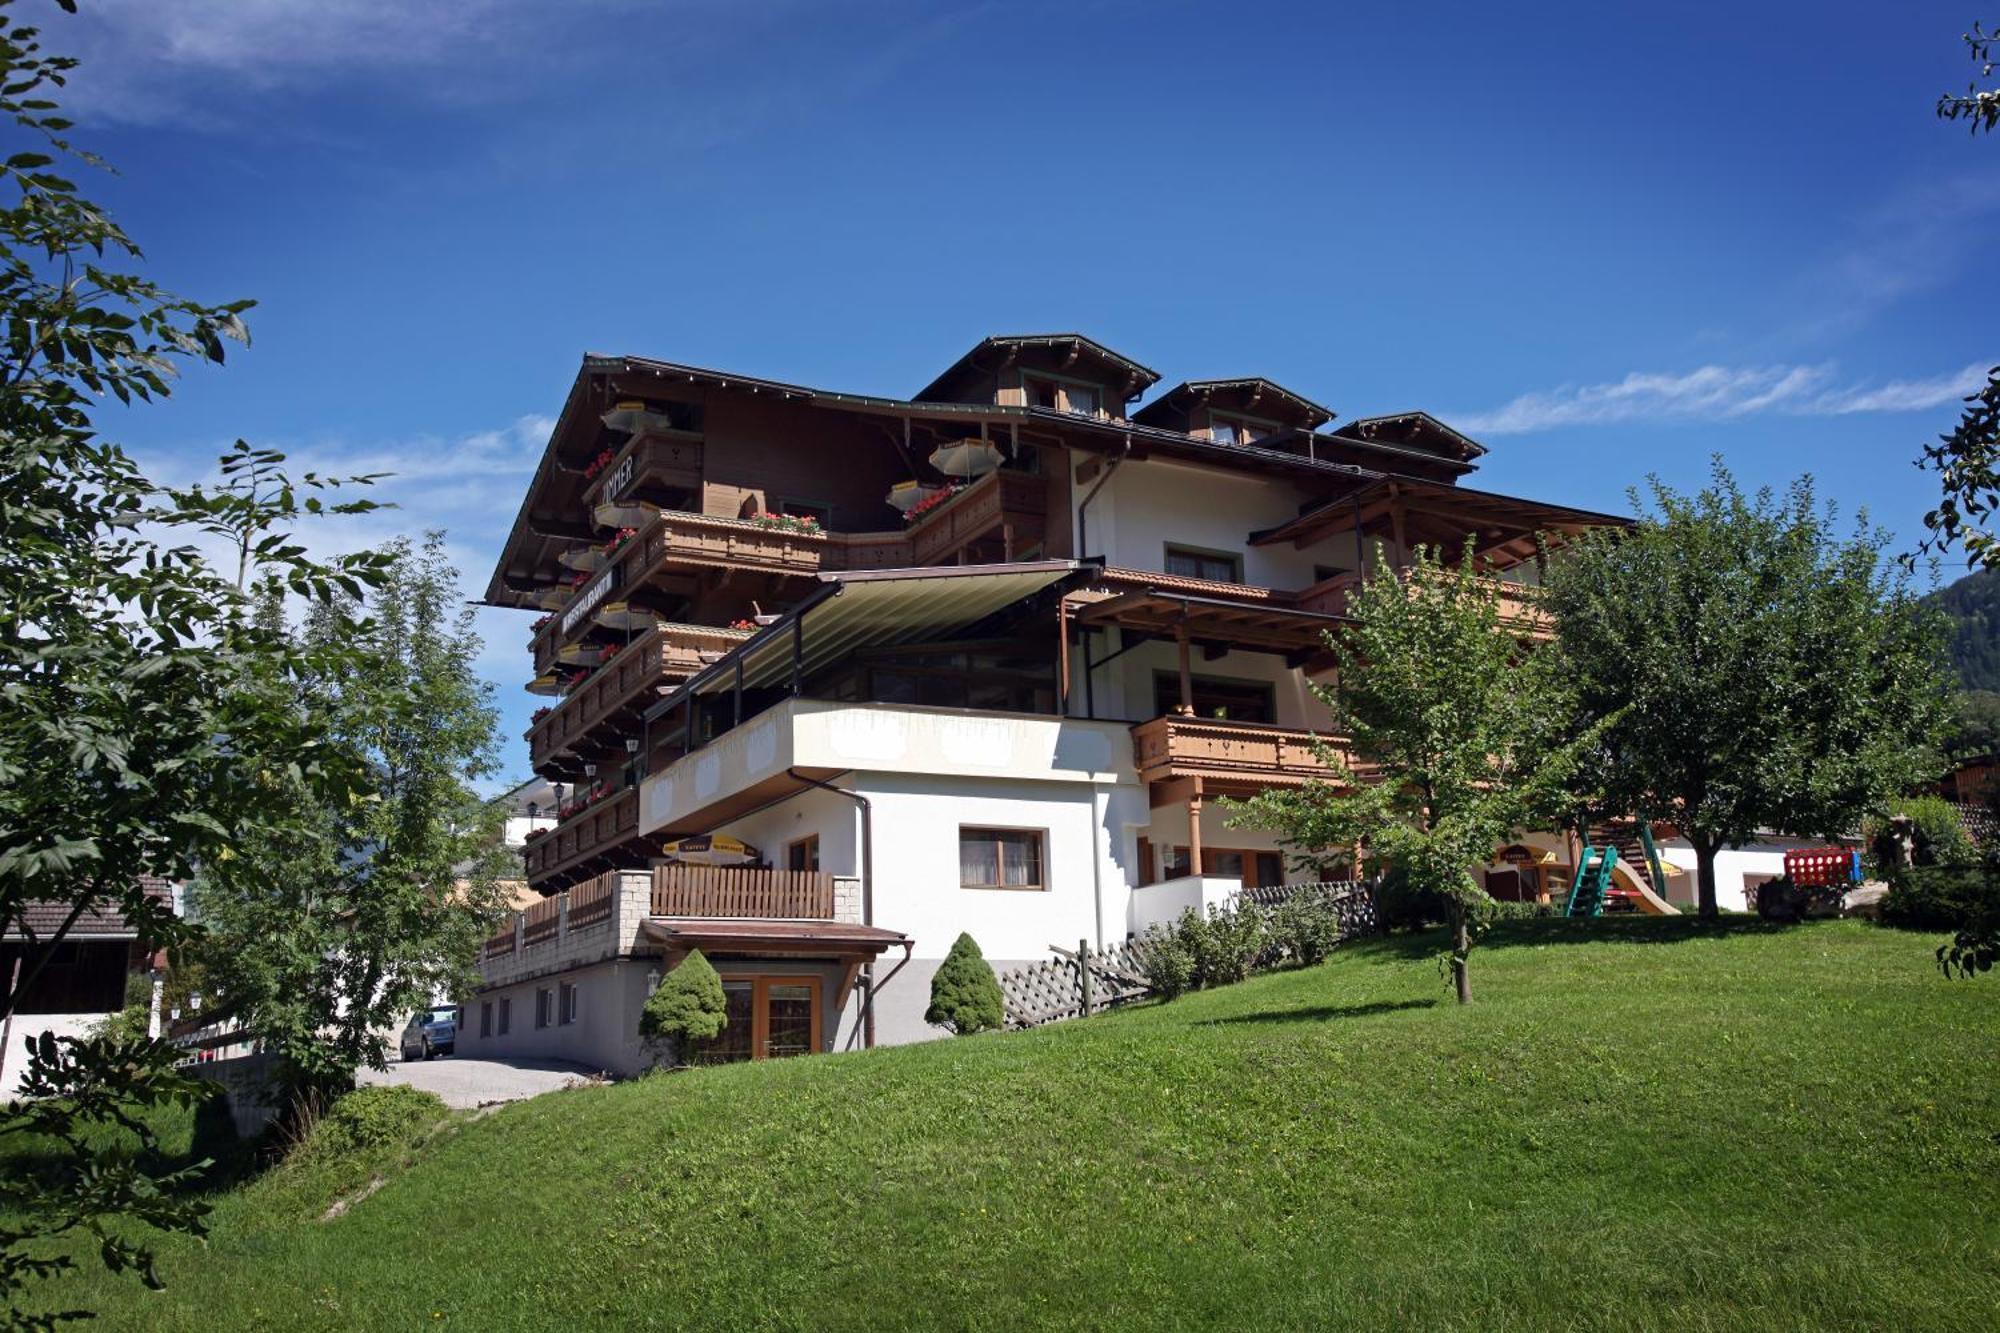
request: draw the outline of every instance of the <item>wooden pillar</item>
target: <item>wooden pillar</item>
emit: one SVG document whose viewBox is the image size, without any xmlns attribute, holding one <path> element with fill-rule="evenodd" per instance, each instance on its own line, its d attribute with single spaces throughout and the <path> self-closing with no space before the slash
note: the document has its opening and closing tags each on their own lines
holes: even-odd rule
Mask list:
<svg viewBox="0 0 2000 1333">
<path fill-rule="evenodd" d="M 1197 777 L 1193 794 L 1189 797 L 1187 805 L 1189 821 L 1189 873 L 1195 875 L 1202 874 L 1202 851 L 1200 817 L 1203 805 L 1201 782 Z"/>
<path fill-rule="evenodd" d="M 1067 599 L 1058 602 L 1059 652 L 1059 697 L 1061 714 L 1067 717 L 1071 684 L 1070 679 L 1070 654 L 1069 605 Z"/>
<path fill-rule="evenodd" d="M 1176 626 L 1175 633 L 1178 652 L 1178 668 L 1180 701 L 1179 710 L 1182 716 L 1193 716 L 1189 634 L 1184 617 Z"/>
<path fill-rule="evenodd" d="M 1399 497 L 1391 500 L 1390 508 L 1395 564 L 1399 570 L 1408 565 L 1408 553 L 1405 536 L 1405 515 L 1404 506 Z"/>
</svg>

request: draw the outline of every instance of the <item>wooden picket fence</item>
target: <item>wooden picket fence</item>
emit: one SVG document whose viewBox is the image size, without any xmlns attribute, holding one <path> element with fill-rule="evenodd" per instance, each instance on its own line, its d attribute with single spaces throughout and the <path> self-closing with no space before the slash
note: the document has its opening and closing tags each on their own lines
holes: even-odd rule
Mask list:
<svg viewBox="0 0 2000 1333">
<path fill-rule="evenodd" d="M 1074 951 L 1051 945 L 1051 959 L 999 973 L 1008 1027 L 1024 1028 L 1101 1012 L 1152 994 L 1144 966 L 1151 939 L 1141 935 L 1096 951 L 1082 940 Z M 1302 894 L 1323 894 L 1335 904 L 1342 940 L 1378 933 L 1380 927 L 1373 887 L 1369 882 L 1344 881 L 1296 885 L 1263 886 L 1244 890 L 1237 900 L 1269 909 Z"/>
</svg>

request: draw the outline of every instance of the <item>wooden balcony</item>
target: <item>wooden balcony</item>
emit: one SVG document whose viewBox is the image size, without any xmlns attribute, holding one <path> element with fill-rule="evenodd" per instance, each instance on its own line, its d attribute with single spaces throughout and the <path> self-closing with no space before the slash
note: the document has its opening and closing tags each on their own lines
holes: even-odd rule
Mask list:
<svg viewBox="0 0 2000 1333">
<path fill-rule="evenodd" d="M 981 541 L 992 543 L 995 559 L 1010 560 L 1044 540 L 1047 502 L 1044 480 L 1029 474 L 1002 469 L 980 478 L 899 533 L 836 534 L 826 567 L 853 570 L 920 567 L 947 562 Z"/>
<path fill-rule="evenodd" d="M 1526 585 L 1490 578 L 1482 581 L 1498 592 L 1501 623 L 1518 631 L 1538 637 L 1546 637 L 1550 632 L 1547 616 L 1536 603 L 1537 590 Z M 1341 616 L 1347 615 L 1351 594 L 1360 577 L 1352 573 L 1343 573 L 1292 594 L 1293 604 L 1297 609 Z"/>
<path fill-rule="evenodd" d="M 523 850 L 525 876 L 532 887 L 546 893 L 610 869 L 644 867 L 656 852 L 658 838 L 639 833 L 640 793 L 637 787 L 625 789 L 562 822 L 554 829 L 528 843 Z"/>
<path fill-rule="evenodd" d="M 650 914 L 657 917 L 686 917 L 832 920 L 834 913 L 834 877 L 827 873 L 753 868 L 663 865 L 654 867 Z"/>
<path fill-rule="evenodd" d="M 637 639 L 596 670 L 528 731 L 531 765 L 544 776 L 573 777 L 586 760 L 619 757 L 618 743 L 636 727 L 640 713 L 656 696 L 657 686 L 682 681 L 744 640 L 748 632 L 698 626 L 662 625 Z"/>
<path fill-rule="evenodd" d="M 582 496 L 585 513 L 592 513 L 601 504 L 627 505 L 642 502 L 665 506 L 682 494 L 701 491 L 704 463 L 704 441 L 699 433 L 666 429 L 646 432 L 630 438 L 589 485 Z"/>
<path fill-rule="evenodd" d="M 1334 779 L 1337 773 L 1317 757 L 1308 731 L 1251 723 L 1169 716 L 1134 725 L 1135 765 L 1142 780 L 1150 784 L 1187 780 L 1188 791 L 1248 793 L 1271 787 L 1295 787 L 1313 779 Z M 1336 737 L 1324 739 L 1343 745 Z"/>
</svg>

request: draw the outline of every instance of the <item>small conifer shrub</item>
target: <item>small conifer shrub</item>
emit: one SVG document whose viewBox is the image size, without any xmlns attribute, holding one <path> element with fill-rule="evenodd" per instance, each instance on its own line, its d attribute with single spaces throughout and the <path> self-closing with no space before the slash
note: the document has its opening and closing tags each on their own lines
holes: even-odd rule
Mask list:
<svg viewBox="0 0 2000 1333">
<path fill-rule="evenodd" d="M 674 1043 L 681 1063 L 689 1063 L 700 1044 L 717 1038 L 727 1025 L 726 997 L 719 975 L 698 948 L 690 952 L 662 981 L 643 1006 L 640 1021 L 640 1035 L 652 1041 Z"/>
<path fill-rule="evenodd" d="M 970 934 L 961 933 L 933 978 L 930 1004 L 925 1015 L 926 1021 L 961 1035 L 1002 1027 L 1004 1023 L 1004 1001 L 997 979 Z"/>
</svg>

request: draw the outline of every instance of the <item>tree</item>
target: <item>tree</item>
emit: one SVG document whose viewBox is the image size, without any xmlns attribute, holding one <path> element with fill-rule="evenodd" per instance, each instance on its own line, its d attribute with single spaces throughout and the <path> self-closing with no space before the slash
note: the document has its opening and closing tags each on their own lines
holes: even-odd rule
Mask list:
<svg viewBox="0 0 2000 1333">
<path fill-rule="evenodd" d="M 236 1017 L 276 1055 L 292 1095 L 324 1101 L 351 1089 L 359 1067 L 385 1068 L 389 1034 L 410 1011 L 470 988 L 479 947 L 504 912 L 499 814 L 470 785 L 496 768 L 497 724 L 491 689 L 474 670 L 480 648 L 439 533 L 431 533 L 420 550 L 401 540 L 391 545 L 365 620 L 338 605 L 314 607 L 295 636 L 308 651 L 322 651 L 338 673 L 305 676 L 295 683 L 301 709 L 328 717 L 333 738 L 368 776 L 366 799 L 330 802 L 313 783 L 281 781 L 294 807 L 289 822 L 243 843 L 234 857 L 205 865 L 191 889 L 192 910 L 206 932 L 199 953 L 221 1012 Z M 265 618 L 282 627 L 282 610 L 267 596 Z"/>
<path fill-rule="evenodd" d="M 1710 486 L 1691 498 L 1652 482 L 1654 509 L 1630 529 L 1597 529 L 1552 559 L 1546 601 L 1582 725 L 1604 724 L 1600 771 L 1606 807 L 1673 823 L 1695 848 L 1700 913 L 1716 916 L 1715 856 L 1767 827 L 1808 837 L 1850 834 L 1886 800 L 1936 776 L 1938 743 L 1951 708 L 1941 618 L 1912 597 L 1906 573 L 1882 556 L 1887 537 L 1860 519 L 1851 538 L 1836 537 L 1833 513 L 1818 506 L 1808 478 L 1795 483 L 1781 501 L 1767 489 L 1747 498 L 1718 459 Z"/>
<path fill-rule="evenodd" d="M 1341 777 L 1288 791 L 1269 792 L 1237 805 L 1231 822 L 1275 829 L 1294 857 L 1313 858 L 1330 849 L 1364 843 L 1373 857 L 1407 877 L 1413 890 L 1435 894 L 1450 905 L 1450 973 L 1461 1004 L 1470 1000 L 1469 954 L 1488 896 L 1471 872 L 1512 836 L 1560 809 L 1593 734 L 1559 735 L 1559 689 L 1544 652 L 1527 649 L 1501 627 L 1499 589 L 1476 574 L 1470 548 L 1454 569 L 1428 548 L 1418 549 L 1414 565 L 1400 576 L 1378 553 L 1374 571 L 1356 588 L 1350 611 L 1358 624 L 1327 637 L 1338 663 L 1337 685 L 1311 684 L 1350 740 L 1354 762 L 1328 742 L 1314 741 L 1318 756 Z"/>
<path fill-rule="evenodd" d="M 675 1043 L 682 1064 L 692 1063 L 698 1045 L 715 1039 L 728 1027 L 727 1002 L 720 976 L 698 948 L 691 951 L 666 975 L 641 1009 L 640 1034 L 651 1041 Z"/>
<path fill-rule="evenodd" d="M 127 268 L 143 260 L 134 242 L 56 166 L 101 164 L 66 140 L 71 127 L 52 99 L 76 61 L 42 52 L 37 29 L 12 22 L 13 0 L 0 0 L 0 119 L 14 140 L 0 162 L 0 510 L 0 934 L 20 941 L 22 967 L 0 976 L 0 1021 L 11 1017 L 78 920 L 95 911 L 118 912 L 156 946 L 182 940 L 188 931 L 148 889 L 152 877 L 182 881 L 256 830 L 287 818 L 271 775 L 347 793 L 361 777 L 328 747 L 324 727 L 281 689 L 304 661 L 294 644 L 258 625 L 236 581 L 217 574 L 192 547 L 167 545 L 158 534 L 205 521 L 203 497 L 155 486 L 120 448 L 96 436 L 91 413 L 106 394 L 130 405 L 164 397 L 180 362 L 222 362 L 227 340 L 246 341 L 243 301 L 211 306 L 176 296 Z M 42 1326 L 57 1316 L 24 1307 L 28 1285 L 75 1265 L 42 1243 L 88 1232 L 108 1266 L 158 1282 L 144 1234 L 122 1222 L 199 1232 L 205 1207 L 177 1192 L 183 1173 L 160 1174 L 111 1142 L 121 1128 L 151 1148 L 148 1112 L 198 1095 L 166 1044 L 124 1034 L 62 1040 L 38 1037 L 23 1084 L 31 1099 L 0 1111 L 0 1140 L 34 1135 L 57 1145 L 50 1168 L 0 1182 L 0 1290 L 13 1325 Z M 373 573 L 365 557 L 318 562 L 266 523 L 329 482 L 302 476 L 251 525 L 254 574 L 310 601 L 362 590 Z M 28 905 L 56 905 L 55 929 L 36 931 Z"/>
<path fill-rule="evenodd" d="M 975 940 L 967 933 L 960 933 L 932 979 L 930 1002 L 925 1014 L 925 1022 L 948 1029 L 957 1036 L 1001 1028 L 1005 1021 L 1004 998 L 997 980 Z"/>
<path fill-rule="evenodd" d="M 2000 504 L 2000 366 L 1995 366 L 1984 388 L 1969 397 L 1960 421 L 1954 429 L 1923 449 L 1918 465 L 1938 472 L 1943 494 L 1939 506 L 1924 517 L 1930 536 L 1925 549 L 1942 550 L 1960 543 L 1974 563 L 1986 567 L 2000 566 L 2000 539 L 1985 526 Z M 1981 88 L 1975 80 L 1963 94 L 1942 94 L 1936 106 L 1940 119 L 1967 122 L 1971 134 L 1993 131 L 2000 123 L 2000 85 Z M 2000 30 L 1988 31 L 1976 24 L 1963 38 L 1971 58 L 1981 66 L 1979 78 L 1991 82 L 2000 63 Z"/>
</svg>

